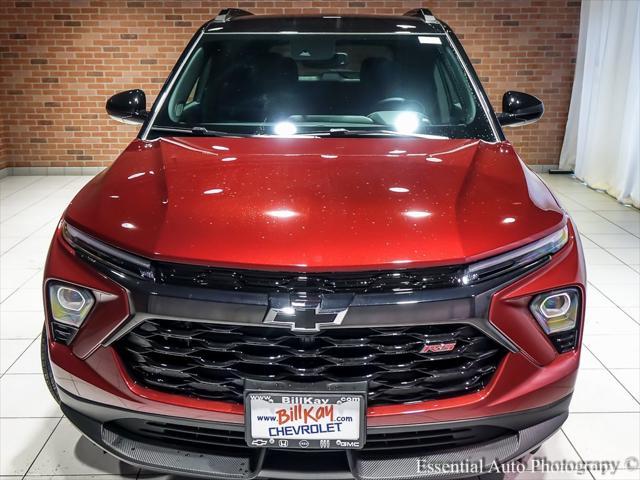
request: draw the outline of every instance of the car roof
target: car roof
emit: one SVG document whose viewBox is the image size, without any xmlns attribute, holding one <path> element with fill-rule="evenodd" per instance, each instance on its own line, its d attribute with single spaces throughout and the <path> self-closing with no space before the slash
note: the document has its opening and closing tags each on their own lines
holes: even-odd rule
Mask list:
<svg viewBox="0 0 640 480">
<path fill-rule="evenodd" d="M 293 15 L 253 15 L 247 12 L 226 17 L 223 13 L 203 26 L 205 32 L 242 33 L 360 33 L 410 33 L 441 34 L 445 32 L 443 25 L 430 14 L 426 16 L 393 15 L 343 15 L 339 14 Z"/>
</svg>

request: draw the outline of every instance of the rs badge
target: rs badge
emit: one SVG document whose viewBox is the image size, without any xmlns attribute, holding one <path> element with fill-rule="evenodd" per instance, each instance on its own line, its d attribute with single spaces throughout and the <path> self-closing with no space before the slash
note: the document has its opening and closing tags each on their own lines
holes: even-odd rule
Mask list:
<svg viewBox="0 0 640 480">
<path fill-rule="evenodd" d="M 441 343 L 425 344 L 420 351 L 420 353 L 433 353 L 448 352 L 454 350 L 456 346 L 457 342 L 453 341 L 454 342 L 445 342 Z"/>
</svg>

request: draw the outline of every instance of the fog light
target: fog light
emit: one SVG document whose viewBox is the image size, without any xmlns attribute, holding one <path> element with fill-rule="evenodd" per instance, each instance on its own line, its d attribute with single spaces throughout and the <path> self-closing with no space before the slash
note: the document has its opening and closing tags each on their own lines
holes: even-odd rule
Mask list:
<svg viewBox="0 0 640 480">
<path fill-rule="evenodd" d="M 561 353 L 572 350 L 576 347 L 578 338 L 578 326 L 580 315 L 580 294 L 578 289 L 570 289 L 548 292 L 536 296 L 530 305 L 530 309 L 536 320 L 550 339 L 558 351 Z"/>
<path fill-rule="evenodd" d="M 570 309 L 572 304 L 571 299 L 568 293 L 564 292 L 562 293 L 548 296 L 543 299 L 540 305 L 540 311 L 546 319 L 553 319 L 559 317 L 566 316 Z"/>
<path fill-rule="evenodd" d="M 64 287 L 58 287 L 56 296 L 58 301 L 60 305 L 63 309 L 75 312 L 80 312 L 87 302 L 85 298 L 78 290 L 72 288 Z"/>
<path fill-rule="evenodd" d="M 54 282 L 50 282 L 48 287 L 51 316 L 53 321 L 77 328 L 83 323 L 95 302 L 94 298 L 90 290 L 76 286 Z"/>
<path fill-rule="evenodd" d="M 541 294 L 535 297 L 531 305 L 531 310 L 534 316 L 547 335 L 566 331 L 574 329 L 577 323 L 579 298 L 578 293 L 574 288 L 569 290 L 552 292 Z"/>
</svg>

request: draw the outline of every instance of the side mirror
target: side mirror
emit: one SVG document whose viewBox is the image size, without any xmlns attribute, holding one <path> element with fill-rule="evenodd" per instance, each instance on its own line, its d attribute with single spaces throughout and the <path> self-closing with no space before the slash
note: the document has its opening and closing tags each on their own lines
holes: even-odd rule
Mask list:
<svg viewBox="0 0 640 480">
<path fill-rule="evenodd" d="M 139 89 L 120 92 L 110 97 L 107 101 L 106 106 L 106 110 L 110 117 L 118 121 L 129 124 L 142 124 L 148 115 L 146 108 L 146 97 L 144 92 Z"/>
<path fill-rule="evenodd" d="M 526 125 L 535 122 L 541 118 L 544 112 L 544 106 L 542 101 L 536 97 L 525 93 L 513 91 L 508 91 L 503 95 L 502 104 L 503 112 L 497 115 L 498 120 L 501 125 L 507 127 L 513 127 Z"/>
</svg>

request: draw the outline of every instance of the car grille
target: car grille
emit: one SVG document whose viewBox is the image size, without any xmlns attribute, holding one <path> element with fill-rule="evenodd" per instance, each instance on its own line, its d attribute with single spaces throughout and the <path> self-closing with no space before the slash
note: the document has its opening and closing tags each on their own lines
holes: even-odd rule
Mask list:
<svg viewBox="0 0 640 480">
<path fill-rule="evenodd" d="M 248 326 L 234 326 L 210 323 L 151 319 L 145 321 L 114 344 L 133 378 L 141 385 L 163 391 L 200 398 L 242 403 L 244 380 L 285 381 L 303 384 L 322 382 L 368 382 L 368 405 L 395 404 L 451 397 L 477 391 L 487 385 L 506 351 L 499 345 L 472 326 L 456 324 L 371 328 L 335 328 L 313 333 L 300 333 L 281 328 Z M 425 344 L 456 342 L 452 351 L 421 353 Z"/>
<path fill-rule="evenodd" d="M 378 293 L 400 291 L 417 291 L 430 289 L 458 287 L 464 272 L 464 266 L 449 266 L 420 269 L 387 271 L 311 273 L 274 272 L 264 271 L 240 270 L 161 262 L 154 262 L 156 282 L 163 284 L 210 288 L 211 289 L 263 293 L 308 291 L 322 293 L 347 293 L 351 294 Z"/>
<path fill-rule="evenodd" d="M 244 430 L 232 430 L 222 427 L 210 427 L 137 419 L 124 419 L 111 422 L 106 427 L 116 430 L 125 436 L 135 436 L 185 450 L 208 451 L 212 448 L 243 449 L 253 448 L 246 444 Z M 512 430 L 494 426 L 473 425 L 454 428 L 444 428 L 399 432 L 388 432 L 374 431 L 367 433 L 364 450 L 370 452 L 379 452 L 399 450 L 405 453 L 413 449 L 419 450 L 423 454 L 487 442 L 506 435 L 513 434 Z"/>
</svg>

